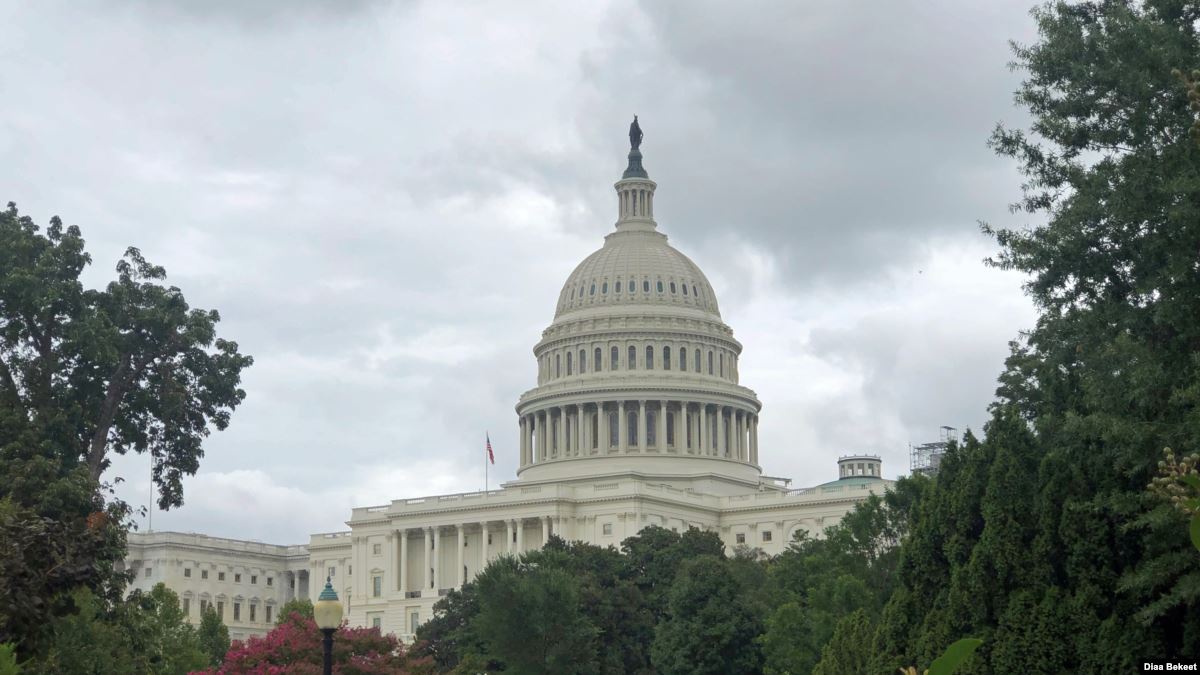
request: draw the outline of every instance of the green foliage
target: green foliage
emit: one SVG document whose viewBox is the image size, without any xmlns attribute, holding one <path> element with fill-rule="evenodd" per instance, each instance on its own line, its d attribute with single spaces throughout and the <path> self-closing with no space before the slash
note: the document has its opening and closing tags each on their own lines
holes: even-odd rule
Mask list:
<svg viewBox="0 0 1200 675">
<path fill-rule="evenodd" d="M 982 644 L 982 640 L 974 638 L 965 638 L 957 641 L 948 647 L 942 655 L 933 661 L 928 671 L 929 675 L 952 675 Z"/>
<path fill-rule="evenodd" d="M 762 657 L 754 638 L 761 633 L 761 623 L 742 599 L 738 585 L 724 560 L 711 556 L 699 556 L 684 563 L 669 591 L 666 619 L 657 625 L 651 651 L 651 660 L 657 673 L 689 675 L 757 672 L 761 667 Z"/>
<path fill-rule="evenodd" d="M 199 646 L 207 661 L 207 665 L 214 666 L 220 665 L 230 648 L 231 643 L 228 628 L 223 622 L 213 606 L 208 605 L 202 613 L 198 634 Z M 281 618 L 291 616 L 281 612 Z"/>
<path fill-rule="evenodd" d="M 822 648 L 820 660 L 812 670 L 812 675 L 854 675 L 868 672 L 870 653 L 868 647 L 873 639 L 876 627 L 870 616 L 865 610 L 859 609 L 843 618 L 838 623 L 830 640 Z"/>
<path fill-rule="evenodd" d="M 0 675 L 20 675 L 22 669 L 17 660 L 16 649 L 16 645 L 11 643 L 0 644 Z"/>
<path fill-rule="evenodd" d="M 311 619 L 314 618 L 314 607 L 312 601 L 307 598 L 294 598 L 287 601 L 279 608 L 276 620 L 274 625 L 280 625 L 293 613 L 297 613 L 302 617 Z"/>
</svg>

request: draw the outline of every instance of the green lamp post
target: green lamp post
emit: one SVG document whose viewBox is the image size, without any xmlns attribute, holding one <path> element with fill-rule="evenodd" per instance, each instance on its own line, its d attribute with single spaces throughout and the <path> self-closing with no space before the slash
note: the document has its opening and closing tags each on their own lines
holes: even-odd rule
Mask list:
<svg viewBox="0 0 1200 675">
<path fill-rule="evenodd" d="M 343 612 L 341 603 L 331 584 L 331 579 L 327 576 L 327 581 L 314 606 L 314 616 L 316 624 L 323 634 L 323 675 L 332 675 L 332 641 L 334 631 L 340 626 Z"/>
</svg>

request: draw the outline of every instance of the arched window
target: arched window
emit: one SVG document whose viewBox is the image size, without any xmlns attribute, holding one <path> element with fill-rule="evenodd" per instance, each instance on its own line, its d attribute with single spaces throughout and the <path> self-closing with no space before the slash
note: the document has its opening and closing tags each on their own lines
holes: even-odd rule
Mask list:
<svg viewBox="0 0 1200 675">
<path fill-rule="evenodd" d="M 656 436 L 657 424 L 657 412 L 649 409 L 646 414 L 646 420 L 647 426 L 646 430 L 647 440 L 647 447 L 658 445 Z"/>
<path fill-rule="evenodd" d="M 656 284 L 657 292 L 662 293 L 664 289 L 663 282 L 659 279 Z"/>
<path fill-rule="evenodd" d="M 593 283 L 590 288 L 590 295 L 594 296 L 595 295 L 596 287 L 594 283 Z"/>
<path fill-rule="evenodd" d="M 558 353 L 555 356 L 555 376 L 556 378 L 561 376 L 561 357 Z"/>
<path fill-rule="evenodd" d="M 648 279 L 643 281 L 643 290 L 646 294 L 650 292 L 650 283 Z"/>
<path fill-rule="evenodd" d="M 608 289 L 608 285 L 607 281 L 606 281 L 602 283 L 602 294 L 607 294 Z"/>
<path fill-rule="evenodd" d="M 591 449 L 598 449 L 598 429 L 600 414 L 591 415 L 590 424 Z"/>
<path fill-rule="evenodd" d="M 708 374 L 713 376 L 714 372 L 714 356 L 711 350 L 708 353 Z"/>
<path fill-rule="evenodd" d="M 654 367 L 654 347 L 647 345 L 646 348 L 646 363 L 645 368 L 648 370 L 652 370 Z"/>
<path fill-rule="evenodd" d="M 683 295 L 686 296 L 689 294 L 688 291 L 688 285 L 684 282 L 682 285 L 681 283 Z"/>
<path fill-rule="evenodd" d="M 671 412 L 666 412 L 666 446 L 676 446 L 675 429 L 675 413 Z"/>
<path fill-rule="evenodd" d="M 701 351 L 697 348 L 694 353 L 694 372 L 701 373 Z"/>
<path fill-rule="evenodd" d="M 628 354 L 627 369 L 632 370 L 636 369 L 636 359 L 637 351 L 635 346 L 630 346 L 628 349 Z"/>
<path fill-rule="evenodd" d="M 681 348 L 679 354 L 680 354 L 679 367 L 680 371 L 686 371 L 687 361 L 687 352 L 686 348 Z"/>
<path fill-rule="evenodd" d="M 619 348 L 616 346 L 612 346 L 610 352 L 610 370 L 614 371 L 618 370 L 619 362 Z"/>
<path fill-rule="evenodd" d="M 693 293 L 694 296 L 699 297 L 700 294 L 698 293 L 697 288 L 693 283 L 692 289 Z"/>
<path fill-rule="evenodd" d="M 619 280 L 615 282 L 615 292 L 618 293 L 618 294 L 622 292 L 622 282 Z"/>
<path fill-rule="evenodd" d="M 672 281 L 669 285 L 670 291 L 673 294 L 677 293 L 676 292 L 676 283 Z"/>
<path fill-rule="evenodd" d="M 671 348 L 668 346 L 663 346 L 663 366 L 664 370 L 671 370 Z"/>
<path fill-rule="evenodd" d="M 608 435 L 610 448 L 617 447 L 619 443 L 619 420 L 618 413 L 614 411 L 608 414 L 609 431 Z"/>
<path fill-rule="evenodd" d="M 566 357 L 567 376 L 572 375 L 573 369 L 573 355 L 571 352 L 567 352 Z"/>
<path fill-rule="evenodd" d="M 638 446 L 638 414 L 632 411 L 627 413 L 627 432 L 628 438 L 627 442 L 629 446 Z"/>
<path fill-rule="evenodd" d="M 581 349 L 579 352 L 578 359 L 579 373 L 583 375 L 586 371 L 586 351 Z"/>
<path fill-rule="evenodd" d="M 593 372 L 600 372 L 602 368 L 602 351 L 600 347 L 595 347 L 594 353 Z"/>
<path fill-rule="evenodd" d="M 630 293 L 636 293 L 636 280 L 631 277 L 628 284 L 628 289 Z"/>
<path fill-rule="evenodd" d="M 721 352 L 718 356 L 719 369 L 718 373 L 720 377 L 725 377 L 724 366 L 723 352 Z"/>
</svg>

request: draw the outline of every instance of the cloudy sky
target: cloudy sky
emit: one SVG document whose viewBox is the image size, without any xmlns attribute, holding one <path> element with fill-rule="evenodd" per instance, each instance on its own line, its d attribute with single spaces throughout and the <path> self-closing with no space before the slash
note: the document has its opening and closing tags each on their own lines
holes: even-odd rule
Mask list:
<svg viewBox="0 0 1200 675">
<path fill-rule="evenodd" d="M 517 460 L 515 401 L 536 379 L 532 347 L 551 318 L 561 283 L 612 227 L 629 119 L 641 115 L 646 168 L 659 185 L 656 210 L 661 229 L 707 273 L 744 352 L 740 376 L 764 403 L 760 435 L 764 471 L 804 486 L 833 479 L 838 454 L 878 452 L 888 475 L 907 473 L 907 444 L 937 439 L 938 426 L 980 427 L 1010 340 L 1034 320 L 1017 275 L 983 267 L 993 246 L 976 224 L 1023 225 L 1008 209 L 1020 182 L 1014 166 L 984 146 L 993 124 L 1026 119 L 1010 102 L 1021 74 L 1008 71 L 1008 39 L 1033 40 L 1029 3 L 808 1 L 771 3 L 673 2 L 156 2 L 0 3 L 0 93 L 0 195 L 43 224 L 54 214 L 82 228 L 95 261 L 86 281 L 105 284 L 125 246 L 135 245 L 166 270 L 193 306 L 220 310 L 220 333 L 256 358 L 243 383 L 248 395 L 228 430 L 210 437 L 200 473 L 186 482 L 184 508 L 154 515 L 154 526 L 285 543 L 305 542 L 309 533 L 342 530 L 350 509 L 403 497 L 480 489 L 483 434 L 489 430 L 498 454 L 492 482 L 513 479 Z M 147 458 L 119 458 L 109 475 L 126 477 L 121 494 L 135 505 L 148 503 Z"/>
</svg>

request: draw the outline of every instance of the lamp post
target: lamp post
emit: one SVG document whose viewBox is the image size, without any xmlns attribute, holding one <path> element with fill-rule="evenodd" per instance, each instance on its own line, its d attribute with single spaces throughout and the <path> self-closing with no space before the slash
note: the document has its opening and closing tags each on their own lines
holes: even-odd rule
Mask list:
<svg viewBox="0 0 1200 675">
<path fill-rule="evenodd" d="M 323 634 L 323 675 L 332 675 L 332 645 L 333 633 L 340 625 L 343 613 L 342 606 L 331 584 L 331 579 L 327 576 L 327 582 L 314 605 L 314 616 L 316 624 Z"/>
</svg>

